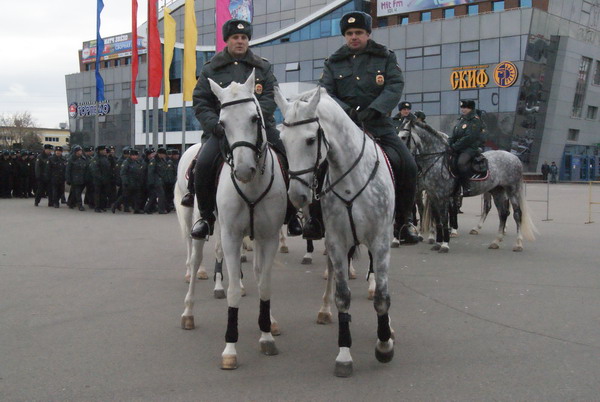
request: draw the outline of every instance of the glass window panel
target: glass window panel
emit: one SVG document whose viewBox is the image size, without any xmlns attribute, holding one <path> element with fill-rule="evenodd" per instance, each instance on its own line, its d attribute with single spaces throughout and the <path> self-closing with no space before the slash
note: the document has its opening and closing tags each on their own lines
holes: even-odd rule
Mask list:
<svg viewBox="0 0 600 402">
<path fill-rule="evenodd" d="M 591 67 L 592 59 L 586 57 L 582 57 L 580 62 L 578 76 L 573 103 L 572 114 L 573 117 L 581 117 L 582 113 L 583 105 L 586 93 L 588 77 L 589 73 Z"/>
<path fill-rule="evenodd" d="M 431 92 L 429 93 L 424 93 L 423 96 L 423 101 L 426 102 L 435 102 L 440 101 L 440 93 L 438 92 Z"/>
<path fill-rule="evenodd" d="M 421 109 L 427 116 L 434 115 L 440 115 L 441 107 L 441 103 L 439 102 L 431 102 L 429 103 L 423 103 Z"/>
<path fill-rule="evenodd" d="M 593 83 L 595 85 L 600 85 L 600 61 L 596 61 L 595 68 Z"/>
<path fill-rule="evenodd" d="M 500 38 L 500 59 L 509 61 L 520 60 L 521 51 L 520 50 L 521 40 L 519 36 L 508 37 Z"/>
<path fill-rule="evenodd" d="M 405 100 L 410 102 L 412 103 L 417 102 L 421 102 L 422 100 L 422 93 L 415 93 L 411 94 L 406 94 L 405 99 Z M 413 106 L 412 104 L 412 109 L 415 110 L 414 104 Z"/>
<path fill-rule="evenodd" d="M 497 1 L 493 2 L 493 11 L 495 12 L 504 10 L 504 1 Z"/>
<path fill-rule="evenodd" d="M 408 25 L 409 23 L 409 18 L 407 17 L 401 17 L 401 23 L 399 24 L 404 25 Z"/>
<path fill-rule="evenodd" d="M 468 8 L 468 15 L 477 15 L 478 13 L 478 5 L 469 5 Z"/>
<path fill-rule="evenodd" d="M 520 7 L 525 8 L 531 8 L 532 6 L 532 0 L 521 0 L 520 3 Z"/>
<path fill-rule="evenodd" d="M 436 56 L 432 56 L 424 57 L 423 60 L 423 68 L 426 69 L 439 69 L 441 65 L 441 56 L 437 55 Z"/>
<path fill-rule="evenodd" d="M 517 104 L 519 89 L 518 87 L 513 87 L 509 88 L 503 88 L 499 95 L 499 112 L 514 112 Z"/>
<path fill-rule="evenodd" d="M 480 63 L 499 63 L 499 39 L 489 39 L 487 40 L 482 40 L 480 50 Z"/>
<path fill-rule="evenodd" d="M 421 21 L 431 21 L 431 12 L 422 12 L 421 15 Z"/>
<path fill-rule="evenodd" d="M 413 71 L 422 70 L 423 68 L 423 57 L 419 57 L 417 58 L 406 59 L 406 71 Z"/>
<path fill-rule="evenodd" d="M 423 55 L 423 48 L 419 48 L 421 47 L 417 48 L 406 49 L 406 58 L 408 58 L 419 57 Z"/>
<path fill-rule="evenodd" d="M 453 8 L 449 8 L 444 10 L 444 18 L 447 19 L 454 18 L 455 14 L 455 12 Z"/>
<path fill-rule="evenodd" d="M 316 39 L 320 38 L 320 25 L 319 21 L 316 21 L 311 24 L 310 25 L 310 39 Z"/>
<path fill-rule="evenodd" d="M 466 53 L 461 53 L 460 58 L 460 65 L 462 66 L 475 65 L 479 63 L 479 52 L 470 52 Z"/>
<path fill-rule="evenodd" d="M 429 46 L 424 48 L 424 54 L 425 56 L 434 55 L 439 55 L 441 52 L 441 48 L 438 44 L 438 46 Z"/>
<path fill-rule="evenodd" d="M 457 43 L 448 44 L 442 45 L 442 67 L 452 67 L 459 66 L 460 62 L 459 57 L 459 44 Z"/>
<path fill-rule="evenodd" d="M 461 52 L 466 52 L 479 50 L 479 41 L 471 41 L 469 42 L 465 42 L 461 43 L 461 47 L 460 48 Z"/>
</svg>

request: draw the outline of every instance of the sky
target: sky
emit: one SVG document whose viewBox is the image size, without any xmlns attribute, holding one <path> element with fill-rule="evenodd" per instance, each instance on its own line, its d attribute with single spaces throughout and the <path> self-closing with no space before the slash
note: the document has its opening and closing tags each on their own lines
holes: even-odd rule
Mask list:
<svg viewBox="0 0 600 402">
<path fill-rule="evenodd" d="M 96 0 L 12 0 L 0 0 L 4 10 L 0 14 L 0 115 L 12 115 L 16 113 L 29 112 L 38 127 L 49 128 L 58 128 L 61 122 L 68 122 L 68 108 L 65 85 L 65 75 L 79 72 L 78 50 L 82 48 L 82 43 L 96 38 Z M 131 0 L 104 0 L 100 33 L 105 37 L 131 32 Z M 138 26 L 147 21 L 146 0 L 138 0 Z"/>
</svg>

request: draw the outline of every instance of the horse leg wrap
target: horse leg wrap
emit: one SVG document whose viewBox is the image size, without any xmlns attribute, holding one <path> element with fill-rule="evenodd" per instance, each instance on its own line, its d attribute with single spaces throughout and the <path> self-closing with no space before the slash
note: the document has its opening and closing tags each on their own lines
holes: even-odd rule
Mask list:
<svg viewBox="0 0 600 402">
<path fill-rule="evenodd" d="M 390 339 L 391 335 L 391 332 L 389 324 L 389 318 L 387 312 L 386 314 L 380 315 L 378 317 L 378 326 L 377 333 L 378 339 L 382 342 L 386 342 Z"/>
<path fill-rule="evenodd" d="M 352 346 L 352 342 L 349 325 L 351 321 L 351 315 L 347 313 L 338 313 L 339 326 L 339 330 L 338 347 L 346 347 L 350 348 Z"/>
<path fill-rule="evenodd" d="M 226 334 L 225 339 L 227 343 L 237 343 L 238 339 L 238 314 L 239 308 L 229 307 L 228 310 L 228 321 Z"/>
<path fill-rule="evenodd" d="M 218 273 L 220 276 L 221 281 L 225 280 L 224 279 L 222 269 L 222 265 L 223 261 L 222 259 L 220 263 L 217 259 L 215 262 L 215 266 L 214 271 L 213 281 L 216 281 L 217 275 Z"/>
<path fill-rule="evenodd" d="M 436 241 L 437 243 L 441 243 L 443 240 L 443 231 L 444 229 L 442 225 L 441 224 L 437 224 L 439 225 L 436 225 Z"/>
<path fill-rule="evenodd" d="M 262 332 L 271 333 L 270 307 L 270 300 L 265 301 L 261 300 L 260 301 L 259 317 L 258 321 L 259 327 Z"/>
<path fill-rule="evenodd" d="M 447 243 L 449 243 L 450 239 L 450 231 L 448 227 L 444 227 L 443 230 L 443 241 Z"/>
</svg>

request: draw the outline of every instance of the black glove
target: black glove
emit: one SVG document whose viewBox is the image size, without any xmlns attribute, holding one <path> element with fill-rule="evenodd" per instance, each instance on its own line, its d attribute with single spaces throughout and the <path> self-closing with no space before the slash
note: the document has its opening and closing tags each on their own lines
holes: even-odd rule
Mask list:
<svg viewBox="0 0 600 402">
<path fill-rule="evenodd" d="M 358 120 L 358 111 L 354 108 L 350 108 L 347 112 L 348 116 L 354 121 L 357 122 Z"/>
<path fill-rule="evenodd" d="M 222 138 L 225 137 L 225 131 L 224 126 L 220 123 L 218 123 L 213 130 L 213 134 L 218 138 Z"/>
<path fill-rule="evenodd" d="M 375 120 L 381 117 L 381 113 L 380 112 L 376 110 L 371 108 L 366 109 L 358 112 L 358 120 L 361 122 L 366 122 L 370 121 Z"/>
</svg>

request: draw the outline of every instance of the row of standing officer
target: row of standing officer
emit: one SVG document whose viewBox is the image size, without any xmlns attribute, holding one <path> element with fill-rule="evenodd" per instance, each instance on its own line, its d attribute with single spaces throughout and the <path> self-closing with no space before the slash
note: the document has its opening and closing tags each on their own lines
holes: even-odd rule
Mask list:
<svg viewBox="0 0 600 402">
<path fill-rule="evenodd" d="M 35 175 L 34 166 L 36 157 L 36 153 L 25 150 L 4 150 L 0 152 L 0 198 L 27 198 L 32 197 L 35 187 Z"/>
</svg>

